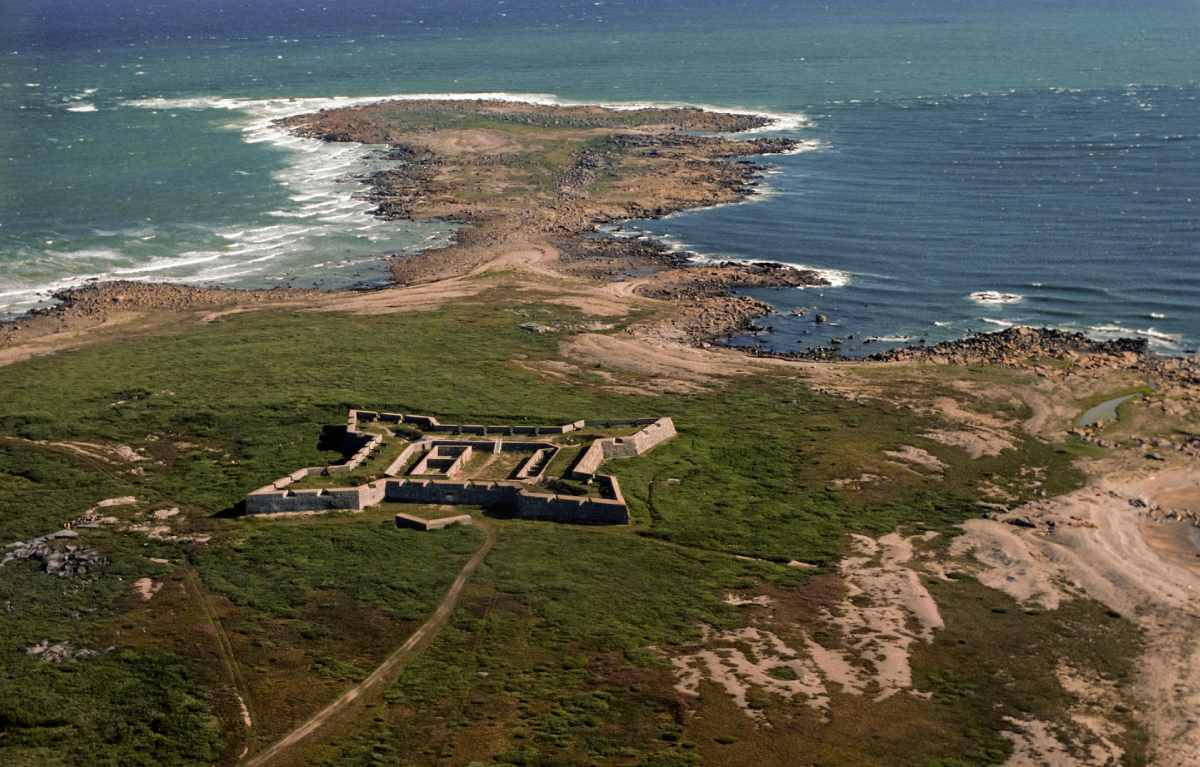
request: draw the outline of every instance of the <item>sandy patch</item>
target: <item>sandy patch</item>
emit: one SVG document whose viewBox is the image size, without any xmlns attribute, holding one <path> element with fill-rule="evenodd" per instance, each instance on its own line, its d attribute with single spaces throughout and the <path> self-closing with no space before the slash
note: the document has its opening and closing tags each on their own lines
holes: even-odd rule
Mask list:
<svg viewBox="0 0 1200 767">
<path fill-rule="evenodd" d="M 252 718 L 249 710 L 243 698 L 240 694 L 237 694 L 237 698 L 244 727 L 248 730 L 253 726 Z"/>
<path fill-rule="evenodd" d="M 223 309 L 205 313 L 201 315 L 200 321 L 207 324 L 223 318 L 257 310 L 268 308 L 268 306 L 238 306 L 236 307 Z M 289 305 L 287 304 L 277 304 L 275 307 Z"/>
<path fill-rule="evenodd" d="M 972 458 L 998 455 L 1006 449 L 1014 447 L 1013 443 L 1008 435 L 1003 435 L 985 430 L 963 429 L 956 430 L 950 429 L 938 429 L 925 432 L 923 436 L 945 445 L 960 448 Z"/>
<path fill-rule="evenodd" d="M 147 460 L 145 456 L 128 446 L 119 444 L 105 444 L 82 441 L 59 441 L 31 440 L 7 436 L 4 440 L 48 447 L 66 451 L 85 458 L 112 465 L 118 465 L 138 462 Z"/>
<path fill-rule="evenodd" d="M 653 342 L 626 334 L 614 335 L 582 334 L 566 340 L 562 346 L 563 357 L 597 363 L 611 370 L 619 371 L 636 376 L 642 380 L 628 382 L 642 386 L 646 392 L 690 392 L 699 390 L 721 378 L 738 375 L 749 375 L 762 368 L 743 355 L 732 352 L 702 350 L 679 345 Z"/>
<path fill-rule="evenodd" d="M 1015 728 L 1002 734 L 1012 743 L 1013 753 L 1005 763 L 1005 767 L 1094 767 L 1089 763 L 1083 762 L 1074 757 L 1064 744 L 1060 742 L 1050 725 L 1039 720 L 1018 720 L 1008 716 L 1005 720 Z"/>
<path fill-rule="evenodd" d="M 1056 674 L 1063 689 L 1073 697 L 1070 715 L 1089 755 L 1088 765 L 1118 765 L 1125 751 L 1113 742 L 1124 733 L 1124 727 L 1110 719 L 1109 715 L 1121 701 L 1115 684 L 1094 674 L 1087 674 L 1062 661 L 1056 669 Z"/>
<path fill-rule="evenodd" d="M 700 696 L 701 683 L 706 679 L 719 686 L 747 716 L 762 724 L 766 723 L 765 714 L 750 705 L 749 694 L 754 687 L 787 699 L 801 698 L 812 708 L 823 711 L 829 708 L 829 700 L 824 683 L 813 661 L 786 645 L 776 634 L 752 627 L 718 633 L 705 626 L 703 641 L 706 648 L 691 654 L 672 658 L 677 680 L 675 688 L 679 694 L 694 698 Z"/>
<path fill-rule="evenodd" d="M 437 154 L 446 155 L 460 155 L 503 154 L 521 151 L 522 147 L 502 132 L 484 129 L 442 129 L 432 133 L 414 134 L 406 135 L 405 142 L 424 147 Z"/>
<path fill-rule="evenodd" d="M 829 620 L 841 628 L 846 645 L 875 668 L 873 683 L 877 689 L 876 700 L 883 700 L 901 691 L 913 688 L 909 651 L 914 642 L 931 642 L 934 631 L 944 626 L 936 603 L 909 564 L 913 556 L 913 541 L 893 532 L 876 540 L 863 536 L 853 536 L 855 555 L 842 561 L 841 570 L 847 586 L 847 597 Z"/>
<path fill-rule="evenodd" d="M 604 317 L 617 317 L 627 315 L 631 307 L 627 302 L 610 299 L 599 293 L 593 294 L 571 294 L 556 298 L 546 299 L 546 303 L 572 307 L 588 315 Z"/>
<path fill-rule="evenodd" d="M 563 275 L 553 269 L 553 265 L 560 259 L 560 252 L 548 243 L 540 241 L 528 241 L 521 238 L 516 238 L 503 244 L 493 251 L 494 255 L 469 272 L 469 276 L 478 276 L 488 273 L 515 270 L 541 276 L 558 283 L 564 280 Z M 535 289 L 524 284 L 518 289 Z"/>
<path fill-rule="evenodd" d="M 162 583 L 147 577 L 136 579 L 132 584 L 133 590 L 140 596 L 143 601 L 148 601 L 154 597 L 162 587 Z"/>
<path fill-rule="evenodd" d="M 1016 424 L 989 415 L 966 409 L 957 400 L 947 397 L 934 399 L 933 405 L 937 413 L 950 422 L 962 427 L 930 430 L 923 435 L 940 443 L 960 448 L 973 458 L 998 455 L 1005 450 L 1015 447 L 1013 437 L 1008 429 Z"/>
<path fill-rule="evenodd" d="M 831 688 L 852 695 L 872 694 L 877 702 L 903 691 L 925 697 L 913 689 L 909 650 L 915 642 L 932 640 L 934 632 L 943 626 L 938 607 L 912 567 L 914 538 L 891 534 L 877 540 L 864 536 L 853 536 L 854 555 L 842 561 L 841 572 L 848 588 L 846 598 L 820 618 L 840 634 L 840 647 L 825 647 L 801 628 L 801 643 L 793 649 L 775 633 L 760 625 L 721 633 L 704 626 L 702 649 L 672 659 L 680 694 L 697 698 L 706 679 L 718 685 L 750 718 L 765 724 L 764 714 L 749 705 L 749 693 L 754 688 L 788 699 L 799 699 L 822 713 L 829 711 Z M 753 599 L 728 593 L 725 604 L 769 608 L 774 603 L 764 595 Z M 769 619 L 770 609 L 755 614 Z"/>
<path fill-rule="evenodd" d="M 331 294 L 313 304 L 313 309 L 325 311 L 342 311 L 367 315 L 436 309 L 456 300 L 477 295 L 489 286 L 485 282 L 453 278 L 430 283 L 411 286 L 391 287 L 382 290 L 354 293 L 344 292 Z"/>
<path fill-rule="evenodd" d="M 941 460 L 923 449 L 903 444 L 898 450 L 884 451 L 884 455 L 894 458 L 905 463 L 916 465 L 930 470 L 938 474 L 943 472 L 946 466 Z"/>
<path fill-rule="evenodd" d="M 764 594 L 756 597 L 743 597 L 729 592 L 723 599 L 723 603 L 734 606 L 746 606 L 750 605 L 761 606 L 768 606 L 772 604 L 773 600 Z"/>
<path fill-rule="evenodd" d="M 1200 710 L 1200 571 L 1183 566 L 1147 540 L 1137 504 L 1144 499 L 1156 504 L 1159 494 L 1175 499 L 1200 496 L 1200 472 L 1186 466 L 1147 476 L 1106 480 L 1060 498 L 1027 504 L 1003 518 L 1019 517 L 1033 526 L 1016 527 L 999 520 L 975 520 L 965 524 L 966 534 L 955 542 L 954 551 L 973 553 L 981 568 L 979 580 L 1020 600 L 1052 608 L 1080 592 L 1135 620 L 1146 636 L 1146 650 L 1139 662 L 1137 693 L 1142 700 L 1141 713 L 1150 731 L 1155 765 L 1192 765 L 1200 751 L 1200 720 L 1179 713 Z"/>
<path fill-rule="evenodd" d="M 867 485 L 883 480 L 883 476 L 869 473 L 864 473 L 854 478 L 841 478 L 832 480 L 830 484 L 839 489 L 851 488 L 857 490 L 861 489 Z"/>
<path fill-rule="evenodd" d="M 941 397 L 934 400 L 933 405 L 943 416 L 952 421 L 971 425 L 982 429 L 993 430 L 1002 430 L 1012 425 L 1011 422 L 994 416 L 967 409 L 958 401 L 949 397 Z"/>
</svg>

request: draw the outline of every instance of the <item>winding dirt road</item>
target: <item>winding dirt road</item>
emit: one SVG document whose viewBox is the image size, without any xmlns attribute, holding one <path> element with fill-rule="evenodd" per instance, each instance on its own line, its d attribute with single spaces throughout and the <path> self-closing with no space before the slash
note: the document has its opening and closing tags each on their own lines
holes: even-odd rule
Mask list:
<svg viewBox="0 0 1200 767">
<path fill-rule="evenodd" d="M 399 648 L 394 651 L 367 677 L 278 741 L 241 762 L 244 767 L 259 767 L 270 763 L 319 729 L 332 718 L 346 710 L 351 704 L 393 681 L 402 665 L 413 657 L 422 646 L 427 644 L 446 622 L 455 607 L 467 581 L 483 561 L 496 542 L 495 528 L 486 520 L 478 517 L 473 520 L 485 532 L 485 540 L 464 566 L 431 616 Z"/>
</svg>

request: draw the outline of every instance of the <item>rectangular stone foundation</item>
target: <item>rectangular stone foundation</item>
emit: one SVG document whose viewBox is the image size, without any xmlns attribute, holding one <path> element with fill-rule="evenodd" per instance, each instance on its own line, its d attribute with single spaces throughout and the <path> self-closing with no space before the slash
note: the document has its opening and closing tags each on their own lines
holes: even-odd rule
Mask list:
<svg viewBox="0 0 1200 767">
<path fill-rule="evenodd" d="M 455 525 L 468 525 L 473 523 L 470 515 L 461 515 L 432 519 L 427 519 L 402 513 L 395 515 L 395 524 L 397 528 L 425 531 L 436 530 Z"/>
</svg>

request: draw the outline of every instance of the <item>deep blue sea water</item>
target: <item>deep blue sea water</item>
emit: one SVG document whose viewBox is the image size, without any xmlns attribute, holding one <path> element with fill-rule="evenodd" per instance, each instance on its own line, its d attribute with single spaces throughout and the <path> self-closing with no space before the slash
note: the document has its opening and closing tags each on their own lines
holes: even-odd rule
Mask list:
<svg viewBox="0 0 1200 767">
<path fill-rule="evenodd" d="M 425 93 L 503 92 L 582 101 L 691 102 L 793 115 L 787 133 L 804 140 L 811 151 L 773 159 L 764 194 L 752 202 L 628 225 L 712 256 L 780 260 L 830 270 L 840 287 L 763 293 L 786 312 L 772 319 L 772 345 L 791 350 L 841 337 L 938 340 L 1010 323 L 1049 324 L 1104 335 L 1144 335 L 1163 351 L 1180 352 L 1200 344 L 1200 68 L 1200 1 L 1010 0 L 842 0 L 838 2 L 545 0 L 310 3 L 292 0 L 162 2 L 7 0 L 0 7 L 0 311 L 18 311 L 45 299 L 45 290 L 91 277 L 191 280 L 243 285 L 349 285 L 382 280 L 381 254 L 420 249 L 447 237 L 437 226 L 378 222 L 366 215 L 354 178 L 379 161 L 373 149 L 293 140 L 268 128 L 271 117 L 342 99 Z M 793 306 L 814 310 L 804 319 L 786 315 Z M 833 321 L 821 327 L 810 319 L 819 310 Z"/>
</svg>

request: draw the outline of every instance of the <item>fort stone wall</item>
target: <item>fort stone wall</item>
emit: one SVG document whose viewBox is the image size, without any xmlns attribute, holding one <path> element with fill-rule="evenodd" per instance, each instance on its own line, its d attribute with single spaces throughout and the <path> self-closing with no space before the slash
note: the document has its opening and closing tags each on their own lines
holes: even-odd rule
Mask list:
<svg viewBox="0 0 1200 767">
<path fill-rule="evenodd" d="M 252 515 L 365 509 L 386 500 L 430 504 L 460 504 L 505 508 L 523 518 L 587 524 L 629 524 L 629 512 L 616 477 L 597 474 L 605 459 L 637 456 L 677 435 L 671 418 L 594 422 L 602 427 L 641 426 L 632 436 L 596 440 L 581 454 L 570 474 L 596 483 L 600 496 L 578 496 L 528 491 L 527 484 L 540 478 L 561 447 L 551 442 L 507 440 L 501 437 L 564 434 L 584 428 L 588 423 L 582 420 L 558 426 L 495 426 L 479 424 L 441 424 L 436 417 L 362 410 L 350 410 L 347 421 L 346 450 L 354 452 L 344 464 L 300 469 L 248 494 L 245 510 Z M 384 472 L 392 478 L 354 487 L 295 490 L 289 487 L 312 474 L 346 473 L 358 468 L 381 448 L 385 436 L 358 429 L 361 424 L 374 422 L 411 424 L 425 431 L 496 437 L 488 440 L 423 439 L 408 445 Z M 529 451 L 533 453 L 518 472 L 518 481 L 467 481 L 399 478 L 398 474 L 419 452 L 425 452 L 425 462 L 436 461 L 439 467 L 462 468 L 474 450 L 499 451 Z M 470 520 L 467 514 L 428 521 L 409 515 L 397 515 L 397 525 L 410 524 L 430 529 Z"/>
<path fill-rule="evenodd" d="M 540 481 L 549 465 L 558 454 L 559 450 L 557 446 L 549 445 L 536 449 L 533 453 L 521 466 L 516 475 L 517 479 L 528 483 Z"/>
<path fill-rule="evenodd" d="M 571 470 L 572 475 L 582 479 L 590 479 L 595 475 L 604 461 L 608 459 L 637 457 L 658 445 L 675 437 L 677 433 L 672 418 L 666 417 L 635 422 L 644 425 L 642 429 L 628 437 L 621 437 L 597 439 L 582 453 Z M 620 426 L 625 424 L 617 422 Z"/>
<path fill-rule="evenodd" d="M 628 524 L 630 520 L 627 506 L 621 501 L 574 496 L 565 496 L 550 494 L 525 492 L 518 496 L 516 512 L 519 518 L 582 524 Z"/>
<path fill-rule="evenodd" d="M 590 478 L 596 474 L 605 459 L 604 440 L 594 440 L 579 457 L 571 470 L 572 475 L 582 478 Z"/>
<path fill-rule="evenodd" d="M 258 490 L 246 497 L 246 512 L 252 514 L 264 514 L 343 510 L 360 510 L 369 506 L 378 505 L 384 499 L 385 489 L 382 482 L 350 488 L 333 488 L 290 490 Z"/>
</svg>

